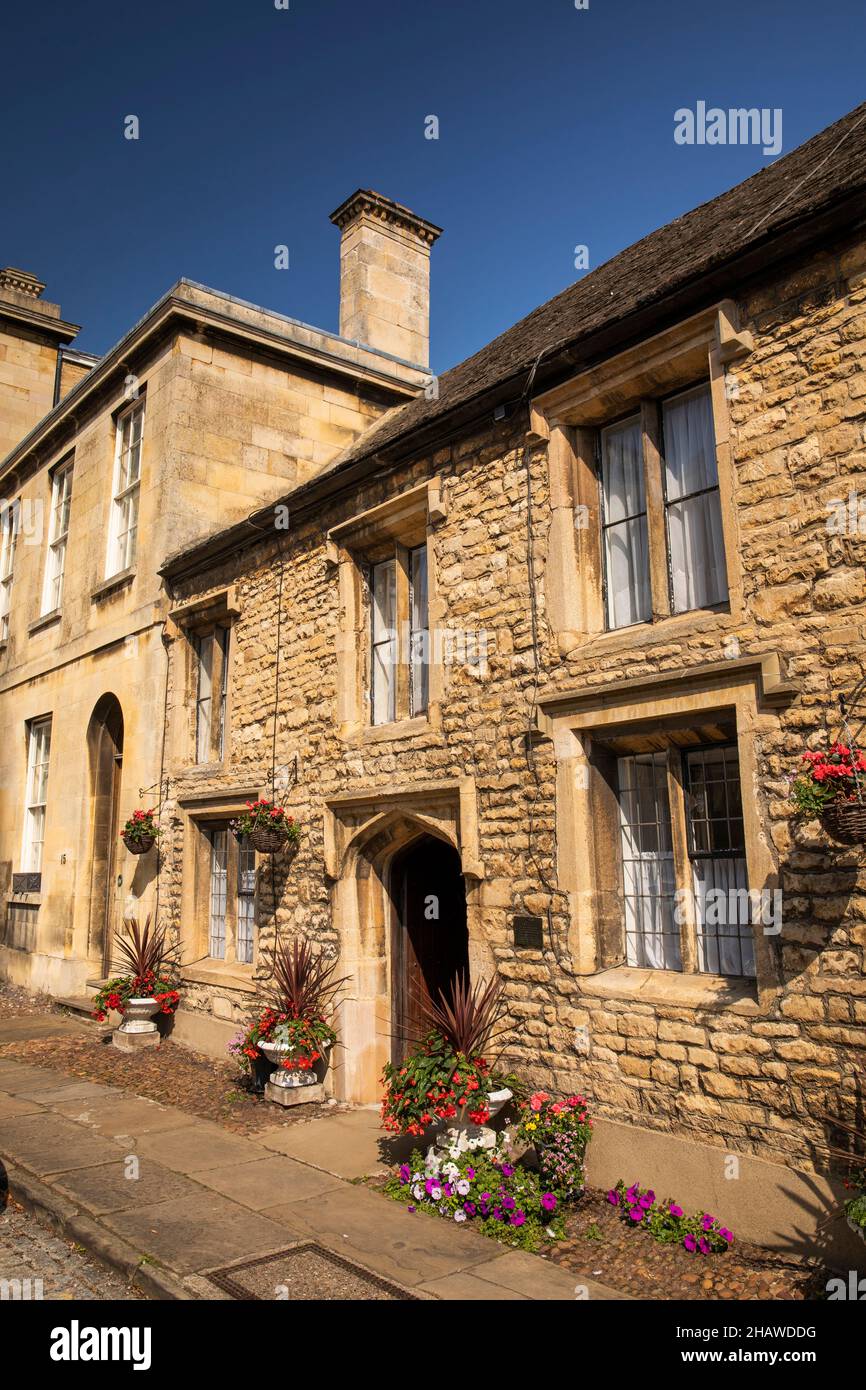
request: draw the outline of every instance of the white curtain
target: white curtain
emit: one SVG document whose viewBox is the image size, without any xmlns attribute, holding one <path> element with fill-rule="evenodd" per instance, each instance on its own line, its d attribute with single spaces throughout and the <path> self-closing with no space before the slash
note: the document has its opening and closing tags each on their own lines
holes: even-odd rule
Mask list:
<svg viewBox="0 0 866 1390">
<path fill-rule="evenodd" d="M 427 552 L 426 545 L 411 551 L 410 658 L 412 707 L 411 712 L 414 716 L 427 710 L 429 683 L 429 633 Z"/>
<path fill-rule="evenodd" d="M 392 722 L 396 716 L 396 669 L 397 647 L 396 616 L 396 564 L 393 559 L 373 566 L 372 584 L 372 723 L 377 725 Z"/>
<path fill-rule="evenodd" d="M 640 418 L 636 417 L 602 432 L 602 482 L 604 506 L 605 567 L 609 627 L 618 628 L 649 620 L 652 611 L 649 570 L 647 527 Z"/>
<path fill-rule="evenodd" d="M 635 967 L 676 970 L 682 969 L 679 929 L 674 917 L 675 881 L 671 836 L 671 823 L 667 784 L 666 754 L 660 753 L 625 757 L 617 759 L 620 814 L 627 964 Z"/>
<path fill-rule="evenodd" d="M 754 952 L 754 933 L 748 899 L 748 877 L 745 857 L 694 860 L 694 888 L 697 918 L 699 970 L 717 975 L 740 976 L 754 976 L 756 972 Z"/>
<path fill-rule="evenodd" d="M 728 595 L 710 390 L 701 388 L 665 402 L 663 413 L 666 494 L 674 611 L 680 612 L 724 602 Z"/>
</svg>

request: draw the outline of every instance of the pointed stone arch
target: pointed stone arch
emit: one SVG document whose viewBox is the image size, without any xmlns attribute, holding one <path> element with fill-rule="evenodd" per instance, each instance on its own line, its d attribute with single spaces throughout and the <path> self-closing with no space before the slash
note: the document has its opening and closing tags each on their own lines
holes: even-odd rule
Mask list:
<svg viewBox="0 0 866 1390">
<path fill-rule="evenodd" d="M 465 882 L 470 944 L 470 970 L 488 966 L 488 952 L 478 925 L 481 911 L 479 890 L 485 874 L 478 853 L 476 791 L 472 777 L 386 788 L 363 788 L 328 801 L 325 810 L 325 866 L 331 882 L 332 917 L 341 939 L 341 971 L 349 980 L 340 1010 L 341 1047 L 335 1060 L 334 1091 L 342 1098 L 367 1104 L 379 1100 L 381 1067 L 391 1058 L 391 1043 L 395 1025 L 392 980 L 392 946 L 394 906 L 391 896 L 390 871 L 395 857 L 416 839 L 428 836 L 450 845 L 457 853 Z"/>
</svg>

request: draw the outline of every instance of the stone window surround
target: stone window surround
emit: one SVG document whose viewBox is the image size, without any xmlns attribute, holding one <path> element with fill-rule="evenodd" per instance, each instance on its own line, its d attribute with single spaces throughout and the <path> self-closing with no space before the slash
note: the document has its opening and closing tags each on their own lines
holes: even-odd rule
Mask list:
<svg viewBox="0 0 866 1390">
<path fill-rule="evenodd" d="M 540 692 L 539 727 L 553 742 L 556 760 L 557 873 L 559 885 L 569 896 L 570 911 L 569 950 L 584 993 L 693 1006 L 731 1007 L 739 1012 L 768 1012 L 781 989 L 770 939 L 758 930 L 755 939 L 756 978 L 754 991 L 723 977 L 621 966 L 605 967 L 602 947 L 604 928 L 597 891 L 595 852 L 596 808 L 593 803 L 593 767 L 588 754 L 593 736 L 627 733 L 638 726 L 676 721 L 680 728 L 723 715 L 735 722 L 742 788 L 748 886 L 772 890 L 778 887 L 778 869 L 759 816 L 755 734 L 771 708 L 789 702 L 797 691 L 784 677 L 779 656 L 771 654 L 710 663 L 694 668 L 612 683 L 602 688 Z"/>
<path fill-rule="evenodd" d="M 429 480 L 330 529 L 326 538 L 326 560 L 337 569 L 340 619 L 337 640 L 337 724 L 340 738 L 357 743 L 390 741 L 420 735 L 441 729 L 441 703 L 444 691 L 444 676 L 437 634 L 441 630 L 442 604 L 438 594 L 431 534 L 433 526 L 448 515 L 439 477 Z M 427 543 L 428 609 L 430 663 L 427 711 L 417 716 L 375 726 L 370 723 L 370 608 L 364 571 L 371 558 L 380 558 L 383 547 L 391 543 L 408 548 Z"/>
<path fill-rule="evenodd" d="M 178 797 L 178 805 L 184 820 L 182 847 L 180 942 L 185 961 L 181 969 L 181 977 L 195 982 L 223 984 L 227 987 L 248 991 L 254 988 L 254 973 L 258 963 L 258 933 L 254 938 L 254 958 L 252 963 L 215 960 L 209 956 L 210 848 L 204 832 L 211 824 L 227 821 L 242 813 L 248 801 L 260 798 L 264 793 L 257 785 L 242 788 L 226 788 L 214 793 Z M 227 944 L 230 925 L 227 921 Z"/>
<path fill-rule="evenodd" d="M 183 692 L 183 700 L 177 701 L 173 735 L 174 761 L 179 768 L 200 771 L 226 767 L 231 761 L 231 732 L 233 699 L 231 673 L 236 656 L 235 625 L 241 614 L 236 585 L 230 585 L 175 607 L 168 614 L 165 637 L 174 644 L 180 638 L 184 639 L 174 666 L 174 677 Z M 195 637 L 210 630 L 218 624 L 228 629 L 228 662 L 223 759 L 207 763 L 197 763 L 196 758 L 196 698 L 198 674 Z"/>
<path fill-rule="evenodd" d="M 725 366 L 752 352 L 752 334 L 739 331 L 736 305 L 728 299 L 583 372 L 533 400 L 530 439 L 547 441 L 550 497 L 550 555 L 546 582 L 548 613 L 560 654 L 564 656 L 579 646 L 589 656 L 648 640 L 677 638 L 693 626 L 725 627 L 736 623 L 743 611 L 738 532 L 733 496 L 734 479 L 725 380 Z M 646 403 L 702 382 L 709 382 L 716 441 L 716 452 L 729 596 L 726 608 L 671 613 L 658 567 L 667 560 L 651 542 L 650 565 L 653 576 L 654 613 L 652 621 L 609 631 L 605 625 L 600 501 L 595 451 L 598 430 L 612 421 L 639 410 L 646 415 Z"/>
</svg>

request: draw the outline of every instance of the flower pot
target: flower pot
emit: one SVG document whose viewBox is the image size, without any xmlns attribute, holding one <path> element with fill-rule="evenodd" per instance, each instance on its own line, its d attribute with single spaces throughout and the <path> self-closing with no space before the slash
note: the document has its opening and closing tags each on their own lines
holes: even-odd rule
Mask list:
<svg viewBox="0 0 866 1390">
<path fill-rule="evenodd" d="M 851 845 L 866 843 L 866 803 L 841 801 L 829 805 L 822 814 L 820 818 L 822 826 L 831 837 L 841 843 Z"/>
<path fill-rule="evenodd" d="M 280 1043 L 260 1041 L 258 1046 L 275 1068 L 270 1078 L 271 1084 L 280 1087 L 291 1088 L 316 1085 L 320 1082 L 314 1067 L 307 1070 L 294 1069 L 290 1070 L 285 1069 L 282 1064 L 285 1060 L 293 1056 L 295 1049 Z"/>
<path fill-rule="evenodd" d="M 297 845 L 295 840 L 291 840 L 283 831 L 262 827 L 253 830 L 250 834 L 250 838 L 255 849 L 261 853 L 274 854 L 289 849 L 296 850 Z"/>
<path fill-rule="evenodd" d="M 856 1223 L 851 1217 L 852 1216 L 846 1214 L 846 1222 L 850 1229 L 866 1244 L 866 1228 Z"/>
<path fill-rule="evenodd" d="M 506 1088 L 500 1091 L 487 1093 L 487 1102 L 489 1113 L 488 1122 L 479 1126 L 468 1118 L 471 1109 L 476 1109 L 475 1105 L 468 1105 L 459 1110 L 451 1121 L 442 1121 L 435 1140 L 437 1148 L 463 1152 L 470 1148 L 492 1149 L 496 1147 L 497 1137 L 496 1131 L 488 1123 L 512 1098 L 512 1092 Z"/>
<path fill-rule="evenodd" d="M 153 1017 L 160 1008 L 159 1002 L 152 997 L 138 998 L 133 997 L 128 1000 L 124 1014 L 124 1018 L 118 1030 L 119 1032 L 137 1034 L 158 1032 L 157 1025 L 153 1021 Z"/>
<path fill-rule="evenodd" d="M 145 835 L 135 838 L 124 836 L 124 843 L 128 851 L 136 855 L 141 855 L 149 852 L 153 847 L 155 843 L 155 835 Z"/>
</svg>

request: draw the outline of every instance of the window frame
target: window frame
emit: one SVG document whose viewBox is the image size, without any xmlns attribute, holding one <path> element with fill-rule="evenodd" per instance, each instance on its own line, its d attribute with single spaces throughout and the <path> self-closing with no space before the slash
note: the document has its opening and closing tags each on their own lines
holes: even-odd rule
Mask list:
<svg viewBox="0 0 866 1390">
<path fill-rule="evenodd" d="M 115 445 L 106 570 L 106 581 L 133 569 L 136 560 L 138 538 L 142 456 L 144 444 L 145 416 L 145 396 L 142 394 L 119 411 L 115 418 Z M 133 430 L 136 416 L 140 416 L 140 422 L 136 458 L 137 471 L 132 481 L 123 482 L 124 459 L 131 456 L 132 446 L 127 447 L 124 442 L 126 429 Z M 129 525 L 129 511 L 124 517 L 123 508 L 128 503 L 134 515 L 134 523 Z M 131 544 L 128 538 L 132 533 L 134 538 Z M 119 529 L 125 520 L 125 530 Z"/>
<path fill-rule="evenodd" d="M 206 904 L 203 945 L 207 948 L 203 962 L 229 967 L 253 967 L 256 961 L 259 923 L 258 876 L 255 851 L 247 841 L 239 838 L 231 831 L 229 821 L 221 816 L 197 820 L 195 827 L 198 836 L 202 876 L 203 900 Z M 214 936 L 214 859 L 217 852 L 215 841 L 217 835 L 224 836 L 225 863 L 221 899 L 221 935 Z M 243 874 L 251 872 L 253 877 L 252 889 L 245 887 Z M 214 940 L 222 941 L 222 955 L 213 953 Z M 241 903 L 253 905 L 241 912 Z M 251 929 L 241 932 L 242 925 Z M 229 884 L 233 884 L 233 891 L 229 892 Z"/>
<path fill-rule="evenodd" d="M 369 608 L 369 649 L 365 687 L 370 728 L 378 729 L 427 715 L 430 707 L 430 601 L 428 548 L 426 540 L 413 546 L 393 540 L 382 553 L 369 560 L 366 567 L 366 580 Z M 377 638 L 375 588 L 377 571 L 387 570 L 393 573 L 395 628 Z M 375 651 L 390 644 L 392 654 L 391 677 L 388 687 L 387 718 L 377 718 Z M 427 592 L 423 626 L 415 626 L 415 564 L 423 553 Z M 421 686 L 427 697 L 420 701 L 416 697 L 416 676 L 426 668 L 426 682 L 421 679 Z M 419 661 L 415 659 L 416 639 L 421 634 L 426 634 Z"/>
<path fill-rule="evenodd" d="M 722 524 L 723 553 L 721 571 L 725 578 L 725 595 L 714 603 L 685 608 L 676 608 L 670 521 L 670 509 L 697 496 L 716 493 L 721 511 L 721 484 L 717 458 L 715 462 L 716 485 L 672 500 L 668 498 L 663 425 L 665 406 L 673 401 L 700 393 L 706 394 L 713 423 L 714 450 L 716 439 L 711 378 L 703 377 L 662 396 L 641 396 L 636 409 L 596 427 L 594 457 L 598 494 L 599 538 L 602 602 L 605 634 L 644 626 L 668 618 L 700 613 L 725 613 L 731 611 L 731 597 L 727 574 L 727 545 Z M 612 624 L 606 544 L 607 531 L 632 516 L 613 523 L 607 522 L 604 480 L 604 438 L 607 433 L 635 420 L 639 420 L 643 466 L 644 511 L 634 517 L 646 516 L 647 577 L 650 599 L 650 614 L 631 623 Z"/>
<path fill-rule="evenodd" d="M 24 820 L 21 849 L 22 872 L 41 875 L 44 856 L 45 831 L 47 819 L 48 791 L 52 730 L 52 715 L 30 719 L 26 725 L 27 737 L 24 806 Z M 37 769 L 45 769 L 39 777 L 42 800 L 35 800 Z M 44 743 L 42 760 L 37 762 L 40 740 Z M 34 828 L 36 812 L 41 835 L 34 835 Z"/>
<path fill-rule="evenodd" d="M 11 623 L 11 595 L 14 579 L 15 556 L 20 524 L 20 498 L 15 498 L 0 509 L 0 644 L 7 642 L 10 635 Z"/>
<path fill-rule="evenodd" d="M 59 610 L 61 606 L 71 512 L 74 459 L 70 458 L 61 463 L 51 474 L 51 493 L 49 530 L 43 584 L 40 616 L 45 617 Z M 65 508 L 65 525 L 63 530 L 58 530 L 58 518 L 61 508 Z M 55 600 L 49 603 L 50 594 Z M 64 487 L 65 493 L 59 495 Z"/>
<path fill-rule="evenodd" d="M 229 663 L 231 658 L 231 622 L 216 620 L 207 626 L 193 630 L 190 634 L 192 648 L 195 685 L 193 743 L 193 761 L 198 767 L 225 762 L 228 726 Z M 209 665 L 208 669 L 210 688 L 208 695 L 202 696 L 202 676 L 206 665 L 204 657 L 205 650 L 209 651 Z M 203 727 L 202 712 L 207 704 L 207 731 Z M 201 756 L 204 750 L 208 756 Z"/>
</svg>

